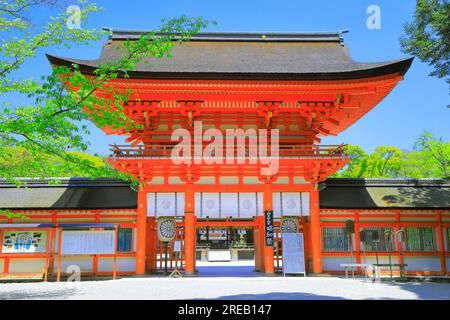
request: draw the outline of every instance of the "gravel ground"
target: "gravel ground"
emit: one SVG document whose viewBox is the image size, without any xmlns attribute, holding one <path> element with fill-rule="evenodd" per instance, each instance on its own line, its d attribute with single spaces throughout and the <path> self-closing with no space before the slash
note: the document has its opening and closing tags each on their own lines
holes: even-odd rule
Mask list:
<svg viewBox="0 0 450 320">
<path fill-rule="evenodd" d="M 216 263 L 212 266 L 199 263 L 198 270 L 202 276 L 191 278 L 183 278 L 171 279 L 164 277 L 124 278 L 116 280 L 90 281 L 84 281 L 76 283 L 56 282 L 42 283 L 0 283 L 0 299 L 75 299 L 79 300 L 106 299 L 254 299 L 322 300 L 326 299 L 450 299 L 450 283 L 432 283 L 428 282 L 406 283 L 371 283 L 364 279 L 347 279 L 336 277 L 262 277 L 252 271 L 252 266 L 246 265 L 233 265 Z"/>
</svg>

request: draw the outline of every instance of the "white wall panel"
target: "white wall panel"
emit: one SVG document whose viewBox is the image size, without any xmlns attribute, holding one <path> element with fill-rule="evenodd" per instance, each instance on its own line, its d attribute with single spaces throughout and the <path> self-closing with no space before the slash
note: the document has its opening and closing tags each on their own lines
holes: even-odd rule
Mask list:
<svg viewBox="0 0 450 320">
<path fill-rule="evenodd" d="M 158 217 L 163 216 L 175 216 L 176 212 L 176 206 L 175 193 L 156 193 L 156 213 Z"/>
<path fill-rule="evenodd" d="M 179 216 L 184 216 L 185 197 L 185 193 L 179 192 L 177 193 L 176 194 L 177 200 L 177 204 L 176 215 Z"/>
<path fill-rule="evenodd" d="M 388 264 L 389 262 L 389 256 L 384 256 L 378 255 L 378 260 L 376 256 L 368 256 L 364 257 L 363 253 L 361 253 L 361 263 L 372 264 L 377 264 L 375 263 L 384 264 Z M 399 256 L 393 255 L 391 257 L 391 262 L 394 263 L 398 263 L 398 257 Z"/>
<path fill-rule="evenodd" d="M 304 192 L 301 193 L 297 192 L 285 192 L 281 193 L 277 192 L 273 192 L 273 208 L 275 217 L 288 216 L 309 216 L 310 212 L 310 207 L 309 192 Z"/>
<path fill-rule="evenodd" d="M 152 217 L 156 216 L 156 211 L 155 195 L 157 194 L 153 193 L 148 193 L 147 196 L 147 216 L 152 216 Z"/>
<path fill-rule="evenodd" d="M 303 192 L 301 193 L 302 203 L 302 216 L 309 216 L 310 214 L 310 193 L 308 192 Z"/>
<path fill-rule="evenodd" d="M 201 217 L 201 204 L 202 206 L 201 199 L 201 193 L 197 192 L 196 192 L 194 196 L 195 208 L 195 214 L 197 217 Z"/>
<path fill-rule="evenodd" d="M 230 216 L 234 218 L 250 218 L 262 214 L 263 202 L 263 197 L 262 193 L 196 193 L 195 196 L 196 216 L 203 218 L 209 217 L 214 218 L 224 218 Z"/>
<path fill-rule="evenodd" d="M 324 271 L 342 271 L 345 269 L 339 266 L 342 264 L 346 264 L 355 263 L 355 258 L 351 259 L 352 258 L 347 256 L 344 256 L 340 257 L 323 257 L 322 260 L 322 266 Z"/>
<path fill-rule="evenodd" d="M 147 216 L 158 216 L 156 217 L 165 216 L 184 216 L 184 193 L 147 193 Z"/>
<path fill-rule="evenodd" d="M 41 273 L 44 271 L 46 263 L 45 259 L 11 259 L 10 261 L 9 268 L 9 272 L 12 273 Z"/>
<path fill-rule="evenodd" d="M 239 196 L 239 209 L 240 217 L 246 218 L 248 217 L 250 218 L 258 215 L 258 208 L 257 193 L 240 193 Z"/>
<path fill-rule="evenodd" d="M 438 257 L 414 257 L 404 256 L 404 261 L 408 266 L 406 267 L 406 271 L 434 271 L 439 272 L 441 268 L 440 263 L 440 258 Z"/>
<path fill-rule="evenodd" d="M 220 194 L 221 200 L 221 217 L 233 216 L 231 217 L 236 218 L 238 217 L 239 208 L 238 197 L 238 193 L 222 193 Z"/>
<path fill-rule="evenodd" d="M 62 258 L 61 265 L 61 270 L 62 274 L 67 272 L 69 267 L 75 266 L 80 268 L 81 272 L 92 272 L 93 270 L 93 258 L 91 257 L 86 258 L 82 257 L 79 258 L 75 257 L 70 257 L 65 258 Z M 54 270 L 57 270 L 58 264 L 57 258 L 56 260 L 55 258 L 54 266 Z"/>
<path fill-rule="evenodd" d="M 124 258 L 118 258 L 117 261 L 117 272 L 135 272 L 136 262 L 136 261 L 134 257 L 128 257 Z M 98 271 L 101 272 L 113 272 L 114 266 L 114 259 L 112 258 L 99 258 L 98 263 Z"/>
<path fill-rule="evenodd" d="M 259 192 L 260 193 L 257 193 L 258 202 L 257 203 L 258 207 L 257 209 L 258 215 L 263 215 L 263 193 Z"/>
<path fill-rule="evenodd" d="M 273 200 L 272 206 L 273 204 L 274 217 L 280 217 L 282 216 L 281 201 L 281 195 L 279 192 L 275 192 L 276 193 L 273 193 Z M 261 211 L 262 213 L 262 210 Z"/>
<path fill-rule="evenodd" d="M 213 218 L 217 218 L 220 217 L 220 208 L 219 193 L 202 193 L 202 198 L 201 217 L 204 218 L 208 216 Z"/>
<path fill-rule="evenodd" d="M 239 193 L 240 203 L 237 199 L 237 193 L 221 193 L 221 201 L 219 201 L 219 193 L 195 193 L 195 209 L 197 217 L 219 217 L 219 209 L 223 217 L 228 216 L 237 217 L 238 211 L 241 217 L 246 218 L 263 214 L 263 193 L 258 193 Z M 275 217 L 288 216 L 309 216 L 310 212 L 310 207 L 309 192 L 304 192 L 300 193 L 294 192 L 283 192 L 282 197 L 280 192 L 273 192 L 273 208 Z M 184 216 L 184 209 L 185 195 L 182 191 L 177 193 L 147 193 L 147 216 Z M 202 201 L 199 199 L 203 197 Z"/>
<path fill-rule="evenodd" d="M 301 216 L 301 193 L 297 192 L 282 192 L 281 195 L 282 215 L 285 216 Z"/>
</svg>

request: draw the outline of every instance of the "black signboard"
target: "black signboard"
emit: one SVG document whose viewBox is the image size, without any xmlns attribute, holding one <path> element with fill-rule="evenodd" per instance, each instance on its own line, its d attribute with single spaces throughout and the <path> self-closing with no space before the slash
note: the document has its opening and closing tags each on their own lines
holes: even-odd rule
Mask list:
<svg viewBox="0 0 450 320">
<path fill-rule="evenodd" d="M 347 234 L 351 234 L 355 233 L 354 227 L 354 223 L 353 220 L 346 220 L 345 223 L 345 227 Z"/>
<path fill-rule="evenodd" d="M 266 246 L 273 246 L 274 244 L 274 236 L 273 217 L 273 211 L 271 210 L 266 210 L 265 212 L 264 210 L 265 218 L 265 236 Z"/>
</svg>

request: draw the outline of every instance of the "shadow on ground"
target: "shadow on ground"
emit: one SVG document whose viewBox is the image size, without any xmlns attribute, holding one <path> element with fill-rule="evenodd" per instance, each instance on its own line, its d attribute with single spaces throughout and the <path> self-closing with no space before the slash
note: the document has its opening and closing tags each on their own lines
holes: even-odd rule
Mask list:
<svg viewBox="0 0 450 320">
<path fill-rule="evenodd" d="M 73 288 L 68 288 L 64 289 L 47 291 L 32 291 L 28 292 L 23 290 L 17 290 L 5 292 L 0 292 L 0 300 L 25 300 L 34 299 L 32 300 L 41 299 L 65 299 L 71 297 L 77 293 L 77 289 Z"/>
<path fill-rule="evenodd" d="M 199 266 L 196 268 L 200 277 L 261 277 L 262 274 L 254 271 L 254 266 Z"/>
<path fill-rule="evenodd" d="M 450 300 L 450 283 L 425 282 L 394 282 L 387 285 L 398 287 L 402 290 L 411 292 L 415 294 L 418 299 L 429 300 Z"/>
<path fill-rule="evenodd" d="M 254 294 L 244 294 L 225 296 L 221 296 L 214 299 L 221 300 L 345 300 L 345 298 L 326 295 L 320 295 L 308 293 L 300 292 L 268 292 L 270 293 Z M 208 299 L 195 299 L 198 300 L 210 300 Z"/>
</svg>

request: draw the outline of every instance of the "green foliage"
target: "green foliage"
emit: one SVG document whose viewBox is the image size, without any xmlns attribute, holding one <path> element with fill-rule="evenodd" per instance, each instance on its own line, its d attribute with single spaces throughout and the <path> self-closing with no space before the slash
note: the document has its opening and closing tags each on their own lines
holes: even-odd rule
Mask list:
<svg viewBox="0 0 450 320">
<path fill-rule="evenodd" d="M 388 146 L 381 146 L 375 149 L 374 153 L 368 154 L 358 146 L 348 146 L 346 154 L 350 159 L 349 163 L 332 177 L 361 178 L 450 178 L 449 172 L 450 166 L 450 142 L 445 143 L 440 139 L 436 139 L 431 133 L 426 132 L 418 138 L 414 146 L 415 151 L 409 152 L 404 152 L 396 147 Z"/>
<path fill-rule="evenodd" d="M 391 146 L 378 146 L 375 150 L 369 157 L 369 167 L 368 173 L 370 177 L 392 177 L 399 176 L 402 164 L 403 158 L 403 152 L 399 149 L 395 147 Z"/>
<path fill-rule="evenodd" d="M 168 56 L 174 41 L 189 41 L 190 37 L 209 23 L 201 18 L 189 18 L 184 16 L 167 22 L 158 30 L 143 34 L 135 41 L 124 42 L 121 58 L 116 61 L 104 64 L 94 71 L 95 77 L 87 77 L 80 72 L 77 64 L 70 67 L 54 67 L 52 73 L 39 79 L 27 79 L 18 77 L 17 72 L 26 60 L 36 56 L 40 50 L 49 46 L 67 46 L 87 44 L 102 38 L 103 32 L 93 29 L 67 29 L 66 24 L 68 17 L 66 13 L 50 18 L 48 23 L 42 28 L 38 28 L 22 15 L 39 3 L 43 5 L 48 1 L 34 0 L 16 0 L 5 3 L 0 0 L 0 30 L 3 40 L 0 47 L 0 97 L 13 93 L 27 98 L 29 105 L 0 104 L 0 177 L 13 181 L 15 176 L 20 176 L 44 178 L 58 175 L 59 166 L 62 171 L 81 176 L 98 177 L 113 174 L 111 168 L 105 165 L 99 165 L 97 161 L 73 151 L 85 152 L 89 146 L 87 121 L 93 121 L 98 127 L 135 129 L 131 120 L 124 114 L 123 106 L 130 94 L 129 90 L 116 90 L 109 82 L 119 76 L 127 78 L 129 71 L 145 58 L 151 56 L 160 58 Z M 100 10 L 95 4 L 81 0 L 77 3 L 81 8 L 82 24 L 86 25 L 88 16 Z M 48 160 L 58 165 L 48 167 Z"/>
<path fill-rule="evenodd" d="M 413 21 L 404 25 L 405 36 L 401 37 L 400 41 L 403 52 L 414 55 L 424 62 L 434 67 L 434 71 L 430 75 L 448 79 L 445 80 L 450 84 L 450 43 L 449 39 L 450 35 L 450 2 L 447 0 L 417 0 L 416 8 Z"/>
<path fill-rule="evenodd" d="M 415 143 L 415 149 L 422 153 L 423 159 L 427 160 L 430 166 L 440 173 L 443 177 L 450 178 L 450 142 L 445 143 L 442 139 L 436 139 L 433 135 L 426 131 Z"/>
<path fill-rule="evenodd" d="M 363 177 L 367 169 L 368 156 L 362 148 L 358 146 L 347 145 L 346 155 L 350 160 L 346 166 L 344 171 L 343 169 L 339 174 L 340 177 L 349 177 L 358 178 Z"/>
<path fill-rule="evenodd" d="M 42 177 L 87 177 L 92 178 L 94 174 L 97 177 L 107 177 L 128 180 L 132 177 L 118 172 L 100 157 L 76 151 L 66 152 L 77 161 L 73 162 L 67 161 L 54 154 L 48 154 L 40 151 L 30 152 L 30 150 L 22 147 L 3 147 L 0 156 L 0 170 L 5 171 L 6 175 L 2 178 L 6 178 L 10 181 L 14 181 L 19 186 L 24 182 L 17 178 Z M 84 162 L 89 163 L 84 167 L 78 164 Z"/>
<path fill-rule="evenodd" d="M 0 216 L 4 216 L 9 219 L 17 219 L 26 220 L 30 219 L 30 218 L 18 212 L 12 212 L 9 210 L 1 210 L 0 208 Z"/>
</svg>

